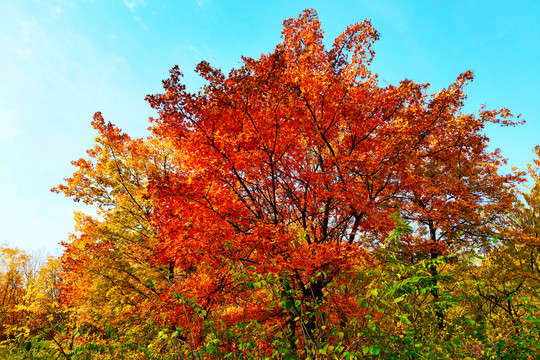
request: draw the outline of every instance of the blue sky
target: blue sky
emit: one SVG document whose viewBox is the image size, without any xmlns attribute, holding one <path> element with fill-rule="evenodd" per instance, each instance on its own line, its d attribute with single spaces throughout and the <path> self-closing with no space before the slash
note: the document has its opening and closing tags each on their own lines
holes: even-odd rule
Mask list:
<svg viewBox="0 0 540 360">
<path fill-rule="evenodd" d="M 160 0 L 19 0 L 0 2 L 0 242 L 30 250 L 39 249 L 58 254 L 60 250 L 59 241 L 66 240 L 73 229 L 73 211 L 85 208 L 49 191 L 74 172 L 69 162 L 85 155 L 85 150 L 91 147 L 95 136 L 90 124 L 94 111 L 102 111 L 104 117 L 135 137 L 147 136 L 148 117 L 156 115 L 144 101 L 144 95 L 159 92 L 171 66 L 179 64 L 189 89 L 196 90 L 201 84 L 193 72 L 196 63 L 204 59 L 226 71 L 237 66 L 242 55 L 254 57 L 271 51 L 279 41 L 283 20 L 298 15 L 305 8 L 317 9 L 329 45 L 349 24 L 369 18 L 382 36 L 374 47 L 376 52 L 373 68 L 384 82 L 395 83 L 404 78 L 431 83 L 432 93 L 449 84 L 464 70 L 473 69 L 476 79 L 467 89 L 469 96 L 465 111 L 475 113 L 484 101 L 488 108 L 508 107 L 516 114 L 521 113 L 527 124 L 516 128 L 500 128 L 489 126 L 486 131 L 494 147 L 501 148 L 510 165 L 524 169 L 533 159 L 532 150 L 540 141 L 540 1 L 372 1 L 300 1 Z"/>
</svg>

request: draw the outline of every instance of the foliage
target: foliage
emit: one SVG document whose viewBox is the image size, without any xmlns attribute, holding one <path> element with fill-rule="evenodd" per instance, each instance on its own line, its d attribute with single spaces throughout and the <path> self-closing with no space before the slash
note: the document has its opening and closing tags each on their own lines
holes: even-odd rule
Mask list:
<svg viewBox="0 0 540 360">
<path fill-rule="evenodd" d="M 539 177 L 537 168 L 528 169 L 536 183 L 529 193 L 521 193 L 525 203 L 517 201 L 517 184 L 523 180 L 523 173 L 503 174 L 500 167 L 506 162 L 497 151 L 491 152 L 483 129 L 485 122 L 514 125 L 510 111 L 480 109 L 478 116 L 462 113 L 464 86 L 474 78 L 469 70 L 436 94 L 428 95 L 428 85 L 405 80 L 398 85 L 382 86 L 369 67 L 374 54 L 371 45 L 379 36 L 368 20 L 349 26 L 327 51 L 316 12 L 308 9 L 298 17 L 284 21 L 283 42 L 259 59 L 243 58 L 243 65 L 226 75 L 202 61 L 196 68 L 207 84 L 197 93 L 187 92 L 178 66 L 173 68 L 162 93 L 146 97 L 159 114 L 147 139 L 133 139 L 96 113 L 92 124 L 99 135 L 87 158 L 72 162 L 77 168 L 73 176 L 53 190 L 98 208 L 97 217 L 76 213 L 76 231 L 64 245 L 65 254 L 29 271 L 32 258 L 19 250 L 2 247 L 2 354 L 4 358 L 147 359 L 277 358 L 282 359 L 426 359 L 439 358 L 528 359 L 540 356 L 538 326 L 538 211 Z"/>
</svg>

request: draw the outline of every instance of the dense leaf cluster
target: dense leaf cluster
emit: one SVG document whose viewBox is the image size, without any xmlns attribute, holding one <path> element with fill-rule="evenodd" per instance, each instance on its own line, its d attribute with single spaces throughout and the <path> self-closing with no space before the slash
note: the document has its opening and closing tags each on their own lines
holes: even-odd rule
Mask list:
<svg viewBox="0 0 540 360">
<path fill-rule="evenodd" d="M 2 248 L 0 354 L 14 358 L 125 359 L 266 359 L 435 359 L 526 359 L 540 357 L 538 297 L 539 282 L 538 167 L 528 169 L 536 184 L 527 194 L 517 191 L 524 173 L 502 174 L 501 167 L 505 162 L 498 151 L 490 152 L 483 129 L 486 122 L 514 125 L 510 111 L 480 109 L 479 115 L 463 114 L 464 86 L 474 77 L 470 71 L 461 74 L 452 85 L 429 96 L 428 85 L 405 80 L 398 85 L 382 86 L 369 66 L 374 54 L 370 46 L 379 36 L 368 20 L 349 26 L 327 51 L 316 12 L 307 10 L 297 18 L 284 21 L 283 42 L 259 59 L 243 58 L 243 65 L 226 75 L 202 61 L 196 68 L 207 84 L 197 93 L 186 91 L 179 68 L 174 67 L 162 93 L 146 97 L 159 114 L 147 139 L 133 139 L 96 113 L 92 124 L 98 132 L 95 147 L 88 151 L 88 158 L 72 162 L 77 168 L 72 178 L 53 190 L 99 208 L 98 217 L 76 213 L 77 231 L 65 244 L 65 253 L 26 275 L 32 258 L 16 249 Z"/>
</svg>

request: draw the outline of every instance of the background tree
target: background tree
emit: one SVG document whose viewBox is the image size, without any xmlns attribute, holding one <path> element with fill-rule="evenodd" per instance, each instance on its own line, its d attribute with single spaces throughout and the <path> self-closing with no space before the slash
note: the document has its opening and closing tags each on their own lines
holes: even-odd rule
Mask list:
<svg viewBox="0 0 540 360">
<path fill-rule="evenodd" d="M 21 250 L 12 248 L 2 245 L 0 249 L 0 334 L 3 340 L 7 339 L 9 335 L 13 335 L 13 326 L 19 325 L 24 314 L 17 311 L 17 306 L 23 305 L 26 284 L 31 280 L 34 275 L 32 269 L 30 256 Z"/>
<path fill-rule="evenodd" d="M 502 344 L 512 344 L 519 352 L 529 348 L 528 343 L 537 343 L 540 335 L 537 326 L 540 316 L 538 304 L 540 279 L 540 244 L 539 240 L 540 230 L 540 179 L 538 175 L 540 152 L 538 145 L 535 150 L 537 158 L 534 159 L 534 164 L 528 166 L 528 171 L 533 183 L 532 187 L 527 191 L 518 191 L 521 199 L 513 208 L 507 209 L 504 213 L 506 220 L 502 227 L 493 227 L 499 233 L 495 239 L 493 249 L 485 254 L 485 258 L 471 270 L 470 274 L 474 280 L 475 294 L 475 301 L 472 307 L 476 316 L 481 319 L 486 332 Z"/>
<path fill-rule="evenodd" d="M 65 251 L 61 258 L 62 266 L 62 296 L 64 305 L 69 307 L 72 317 L 70 325 L 73 329 L 88 332 L 95 339 L 109 339 L 113 328 L 115 336 L 126 335 L 130 340 L 145 343 L 153 333 L 145 328 L 155 321 L 160 321 L 160 297 L 168 290 L 170 281 L 174 276 L 174 269 L 167 264 L 163 265 L 154 249 L 156 245 L 153 238 L 155 231 L 148 220 L 153 208 L 146 189 L 149 177 L 156 174 L 165 175 L 172 169 L 172 150 L 164 143 L 151 139 L 132 139 L 110 123 L 106 124 L 100 113 L 96 113 L 92 124 L 99 134 L 94 148 L 88 151 L 89 159 L 80 159 L 72 163 L 79 169 L 67 180 L 67 184 L 59 186 L 52 191 L 61 192 L 77 200 L 97 207 L 98 215 L 93 217 L 78 212 L 75 218 L 79 235 L 72 235 L 70 241 L 64 243 Z"/>
</svg>

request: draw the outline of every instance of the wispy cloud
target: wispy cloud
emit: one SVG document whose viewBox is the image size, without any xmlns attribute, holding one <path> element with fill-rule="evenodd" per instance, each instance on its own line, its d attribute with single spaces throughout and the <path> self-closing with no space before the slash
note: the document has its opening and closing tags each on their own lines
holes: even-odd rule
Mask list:
<svg viewBox="0 0 540 360">
<path fill-rule="evenodd" d="M 184 47 L 192 51 L 198 56 L 202 55 L 201 54 L 201 53 L 198 49 L 193 46 L 189 44 L 185 45 Z"/>
<path fill-rule="evenodd" d="M 29 44 L 31 41 L 31 39 L 33 24 L 27 21 L 24 21 L 20 20 L 18 21 L 22 28 L 22 40 L 24 44 Z"/>
<path fill-rule="evenodd" d="M 136 8 L 140 5 L 145 5 L 145 0 L 124 0 L 124 5 L 130 9 L 131 11 L 135 11 L 135 7 Z"/>
<path fill-rule="evenodd" d="M 140 24 L 142 28 L 146 31 L 148 30 L 148 26 L 147 26 L 142 18 L 138 16 L 135 16 L 133 17 L 136 22 Z"/>
<path fill-rule="evenodd" d="M 60 17 L 62 13 L 62 8 L 59 6 L 55 6 L 51 8 L 51 16 L 55 19 L 61 18 Z"/>
<path fill-rule="evenodd" d="M 14 55 L 20 59 L 27 59 L 31 57 L 33 53 L 32 48 L 34 46 L 36 38 L 39 34 L 39 32 L 32 22 L 15 18 L 11 27 L 12 31 L 9 33 L 4 33 L 0 39 L 0 49 L 3 53 L 3 60 L 0 64 L 5 64 L 6 58 Z M 19 63 L 13 63 L 17 65 Z"/>
<path fill-rule="evenodd" d="M 204 9 L 206 8 L 208 4 L 208 0 L 196 0 L 196 4 L 199 8 Z"/>
</svg>

